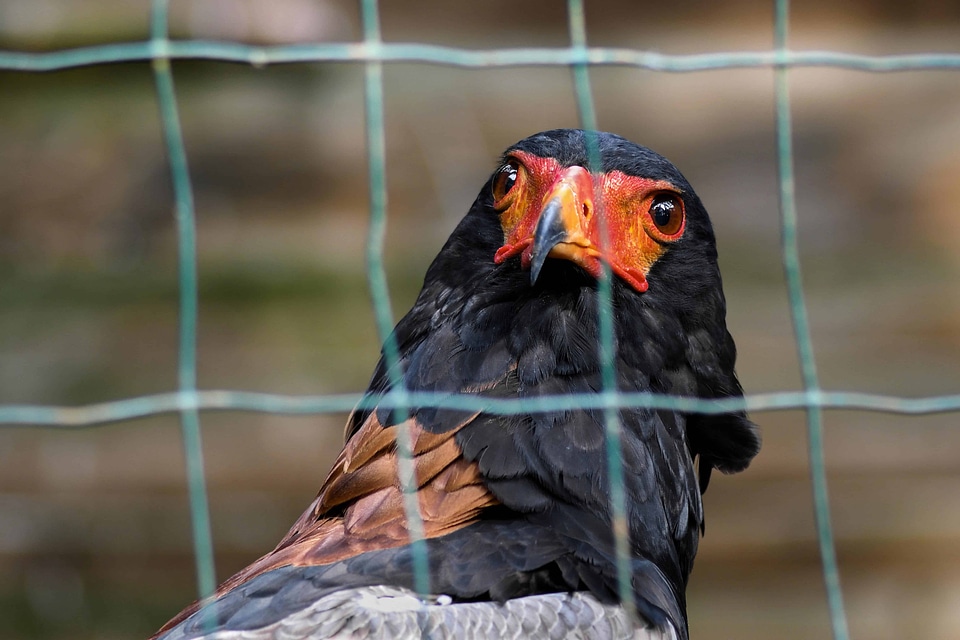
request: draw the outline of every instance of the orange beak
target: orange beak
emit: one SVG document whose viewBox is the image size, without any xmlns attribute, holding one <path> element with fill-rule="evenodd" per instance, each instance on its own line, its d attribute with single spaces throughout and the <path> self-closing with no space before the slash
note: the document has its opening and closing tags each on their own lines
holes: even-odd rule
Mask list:
<svg viewBox="0 0 960 640">
<path fill-rule="evenodd" d="M 599 275 L 601 253 L 591 238 L 594 234 L 595 207 L 594 202 L 594 181 L 589 172 L 579 165 L 565 169 L 544 198 L 534 235 L 529 257 L 529 265 L 531 273 L 531 284 L 535 283 L 545 262 L 548 257 L 566 259 L 579 265 L 592 274 Z"/>
</svg>

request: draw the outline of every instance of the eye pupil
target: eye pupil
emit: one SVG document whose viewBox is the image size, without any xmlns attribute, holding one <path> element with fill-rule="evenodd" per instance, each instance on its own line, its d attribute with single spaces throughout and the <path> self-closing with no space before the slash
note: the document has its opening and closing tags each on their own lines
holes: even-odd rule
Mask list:
<svg viewBox="0 0 960 640">
<path fill-rule="evenodd" d="M 683 223 L 683 205 L 675 195 L 671 194 L 662 194 L 655 197 L 650 207 L 649 212 L 652 220 L 659 231 L 667 235 L 673 235 L 680 231 Z"/>
<path fill-rule="evenodd" d="M 675 209 L 674 203 L 670 201 L 663 201 L 655 204 L 653 208 L 654 222 L 660 227 L 667 226 L 669 223 Z"/>
</svg>

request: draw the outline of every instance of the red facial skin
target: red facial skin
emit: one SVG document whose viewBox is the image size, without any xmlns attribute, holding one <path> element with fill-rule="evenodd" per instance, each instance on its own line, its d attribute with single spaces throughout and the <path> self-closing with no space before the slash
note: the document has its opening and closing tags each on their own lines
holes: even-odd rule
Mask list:
<svg viewBox="0 0 960 640">
<path fill-rule="evenodd" d="M 505 244 L 495 253 L 494 260 L 498 264 L 520 253 L 522 266 L 529 269 L 534 234 L 540 215 L 547 203 L 559 198 L 562 203 L 562 218 L 568 237 L 550 250 L 549 257 L 571 260 L 598 279 L 602 272 L 602 260 L 606 260 L 613 272 L 641 294 L 648 289 L 647 275 L 651 267 L 664 253 L 670 244 L 682 237 L 685 229 L 685 217 L 668 228 L 669 234 L 658 228 L 650 213 L 651 204 L 657 195 L 674 194 L 679 205 L 678 215 L 684 216 L 680 190 L 670 182 L 627 175 L 619 171 L 593 175 L 580 166 L 563 168 L 554 158 L 543 158 L 521 151 L 509 153 L 507 160 L 518 163 L 516 184 L 493 205 L 500 214 Z M 603 243 L 605 230 L 608 243 Z"/>
</svg>

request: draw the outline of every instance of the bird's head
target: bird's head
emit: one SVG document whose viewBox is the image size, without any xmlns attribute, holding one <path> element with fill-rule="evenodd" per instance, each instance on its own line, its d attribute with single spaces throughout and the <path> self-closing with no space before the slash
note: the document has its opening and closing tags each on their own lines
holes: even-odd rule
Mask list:
<svg viewBox="0 0 960 640">
<path fill-rule="evenodd" d="M 686 217 L 684 195 L 690 188 L 678 173 L 658 171 L 654 175 L 636 174 L 638 167 L 617 160 L 632 159 L 628 156 L 610 158 L 597 172 L 591 173 L 585 158 L 557 158 L 544 142 L 553 140 L 548 132 L 524 141 L 508 151 L 491 181 L 492 206 L 499 215 L 504 234 L 504 243 L 494 256 L 494 262 L 500 263 L 516 255 L 520 256 L 522 267 L 530 270 L 531 282 L 535 283 L 548 257 L 569 260 L 594 277 L 599 277 L 604 259 L 615 274 L 638 293 L 647 292 L 647 274 L 660 257 L 684 234 Z M 642 147 L 625 151 L 646 152 Z"/>
<path fill-rule="evenodd" d="M 720 289 L 714 235 L 708 215 L 690 184 L 669 160 L 647 148 L 611 133 L 559 128 L 532 135 L 507 149 L 470 211 L 454 233 L 427 280 L 438 278 L 450 284 L 472 282 L 519 268 L 524 271 L 528 287 L 542 281 L 546 272 L 555 272 L 562 277 L 577 272 L 568 268 L 572 262 L 593 281 L 601 275 L 603 261 L 608 262 L 618 288 L 622 283 L 635 294 L 672 298 L 684 307 L 692 296 Z M 587 135 L 593 135 L 594 163 Z M 575 286 L 585 281 L 576 278 Z"/>
</svg>

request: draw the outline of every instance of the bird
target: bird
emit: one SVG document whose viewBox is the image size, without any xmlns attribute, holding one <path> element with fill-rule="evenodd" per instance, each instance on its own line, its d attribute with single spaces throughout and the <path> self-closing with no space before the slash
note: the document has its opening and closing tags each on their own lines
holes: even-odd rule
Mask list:
<svg viewBox="0 0 960 640">
<path fill-rule="evenodd" d="M 619 591 L 603 407 L 570 406 L 511 414 L 423 404 L 398 413 L 382 399 L 400 384 L 408 391 L 498 399 L 536 399 L 568 394 L 599 394 L 605 387 L 600 321 L 601 279 L 608 277 L 612 317 L 612 379 L 617 391 L 716 399 L 743 397 L 735 370 L 736 346 L 725 324 L 726 307 L 712 226 L 702 202 L 679 170 L 662 155 L 612 133 L 557 128 L 532 135 L 510 146 L 428 269 L 418 298 L 393 331 L 394 361 L 381 355 L 363 400 L 347 419 L 346 442 L 314 501 L 274 549 L 223 583 L 209 599 L 189 606 L 152 637 L 167 640 L 214 638 L 547 637 L 689 639 L 685 592 L 704 525 L 702 497 L 714 469 L 727 473 L 743 471 L 761 448 L 760 432 L 743 410 L 706 414 L 634 405 L 618 408 L 630 593 Z M 398 435 L 402 424 L 408 431 L 431 592 L 416 591 L 415 550 L 398 473 Z"/>
</svg>

